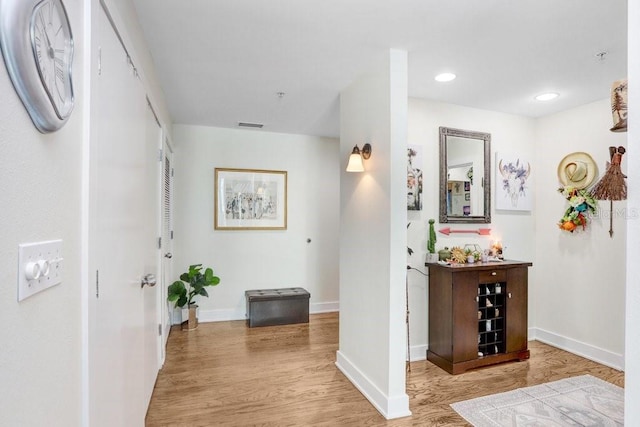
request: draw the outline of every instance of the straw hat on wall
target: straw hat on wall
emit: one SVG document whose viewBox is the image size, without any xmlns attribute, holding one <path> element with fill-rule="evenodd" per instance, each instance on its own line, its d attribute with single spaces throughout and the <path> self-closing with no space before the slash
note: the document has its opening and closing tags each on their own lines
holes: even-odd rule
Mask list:
<svg viewBox="0 0 640 427">
<path fill-rule="evenodd" d="M 560 161 L 557 172 L 559 181 L 565 186 L 570 186 L 579 189 L 583 189 L 589 187 L 598 175 L 597 165 L 593 159 L 588 153 L 582 152 L 575 152 L 567 155 Z"/>
</svg>

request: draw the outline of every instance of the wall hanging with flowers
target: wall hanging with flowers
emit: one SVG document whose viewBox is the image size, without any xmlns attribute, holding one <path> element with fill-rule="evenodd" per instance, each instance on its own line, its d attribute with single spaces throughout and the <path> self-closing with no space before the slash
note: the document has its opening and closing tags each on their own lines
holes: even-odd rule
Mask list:
<svg viewBox="0 0 640 427">
<path fill-rule="evenodd" d="M 580 152 L 575 152 L 569 154 L 562 159 L 558 167 L 558 179 L 564 185 L 558 190 L 570 204 L 558 224 L 561 229 L 569 232 L 573 232 L 580 227 L 585 231 L 590 215 L 595 214 L 597 209 L 597 202 L 587 189 L 594 181 L 598 175 L 596 163 L 588 153 Z"/>
<path fill-rule="evenodd" d="M 569 202 L 569 206 L 566 210 L 558 225 L 561 229 L 569 232 L 573 232 L 580 226 L 584 231 L 587 225 L 589 216 L 596 213 L 597 207 L 597 201 L 584 189 L 577 189 L 570 186 L 557 189 L 566 199 Z"/>
</svg>

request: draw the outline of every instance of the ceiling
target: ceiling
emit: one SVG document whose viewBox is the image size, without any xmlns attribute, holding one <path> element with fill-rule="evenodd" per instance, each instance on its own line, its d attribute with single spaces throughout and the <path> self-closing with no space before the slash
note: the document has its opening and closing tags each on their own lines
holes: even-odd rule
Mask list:
<svg viewBox="0 0 640 427">
<path fill-rule="evenodd" d="M 390 48 L 408 51 L 408 96 L 533 117 L 543 116 L 609 97 L 611 82 L 627 75 L 627 0 L 394 0 L 133 0 L 174 123 L 235 128 L 239 122 L 263 123 L 265 131 L 337 137 L 339 133 L 339 95 L 357 76 L 372 69 L 387 56 Z M 456 73 L 457 79 L 448 83 L 434 82 L 434 75 L 445 71 Z M 550 91 L 561 94 L 554 101 L 536 102 L 533 96 Z M 602 61 L 598 52 L 607 52 Z"/>
</svg>

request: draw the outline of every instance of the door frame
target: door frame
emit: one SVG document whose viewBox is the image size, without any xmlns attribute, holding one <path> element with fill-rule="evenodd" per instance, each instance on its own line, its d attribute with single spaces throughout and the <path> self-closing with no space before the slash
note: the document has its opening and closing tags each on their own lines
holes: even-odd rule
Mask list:
<svg viewBox="0 0 640 427">
<path fill-rule="evenodd" d="M 143 274 L 152 273 L 156 279 L 156 285 L 150 288 L 145 288 L 143 298 L 145 305 L 143 309 L 145 318 L 144 327 L 144 334 L 153 333 L 155 343 L 153 351 L 155 355 L 154 378 L 154 385 L 158 373 L 164 361 L 164 344 L 162 340 L 162 329 L 158 330 L 161 325 L 161 287 L 157 283 L 162 271 L 161 262 L 162 262 L 161 247 L 158 240 L 162 230 L 162 157 L 161 153 L 164 131 L 151 101 L 146 95 L 147 110 L 145 114 L 151 113 L 154 125 L 150 125 L 150 116 L 146 117 L 147 122 L 145 128 L 145 164 L 149 169 L 153 169 L 152 188 L 150 184 L 146 190 L 153 193 L 153 212 L 149 215 L 155 218 L 155 226 L 153 232 L 153 239 L 145 240 L 145 244 L 153 245 L 153 248 L 144 248 L 145 253 L 153 251 L 153 263 L 154 271 L 148 271 L 144 270 Z M 153 292 L 154 297 L 155 313 L 152 313 L 153 319 L 153 325 L 147 325 L 146 299 L 149 292 Z M 145 402 L 148 408 L 152 395 L 151 391 Z M 150 382 L 145 376 L 145 393 Z M 151 372 L 147 372 L 145 366 L 145 375 Z M 144 237 L 150 237 L 151 230 L 149 230 L 149 236 Z M 145 353 L 147 348 L 145 343 Z"/>
<path fill-rule="evenodd" d="M 163 366 L 166 355 L 166 348 L 171 326 L 171 320 L 170 305 L 167 300 L 169 281 L 166 277 L 173 277 L 173 220 L 175 196 L 174 195 L 174 171 L 173 156 L 174 150 L 168 134 L 163 127 L 161 146 L 161 155 L 159 183 L 159 191 L 161 192 L 160 205 L 158 210 L 160 217 L 160 235 L 161 239 L 160 260 L 160 270 L 159 283 L 160 289 L 159 296 L 160 300 L 158 305 L 159 309 L 159 322 L 162 326 L 162 342 L 159 348 L 159 355 L 160 367 Z M 168 158 L 169 162 L 170 173 L 169 180 L 169 214 L 168 225 L 164 213 L 164 178 L 165 162 Z M 167 252 L 171 254 L 171 257 L 166 257 Z M 165 236 L 165 230 L 169 231 Z"/>
</svg>

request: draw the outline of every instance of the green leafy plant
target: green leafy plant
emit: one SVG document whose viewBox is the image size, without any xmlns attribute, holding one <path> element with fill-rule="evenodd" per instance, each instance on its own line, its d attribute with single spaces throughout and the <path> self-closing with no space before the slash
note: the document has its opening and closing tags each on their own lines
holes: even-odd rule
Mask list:
<svg viewBox="0 0 640 427">
<path fill-rule="evenodd" d="M 434 226 L 435 220 L 433 219 L 429 219 L 428 224 L 429 222 L 429 238 L 427 242 L 427 249 L 429 253 L 434 254 L 435 252 L 435 245 L 437 240 L 436 238 L 436 234 Z"/>
<path fill-rule="evenodd" d="M 196 264 L 189 267 L 188 271 L 180 275 L 180 280 L 174 282 L 168 288 L 168 301 L 175 303 L 175 307 L 181 307 L 193 305 L 195 297 L 199 295 L 209 297 L 206 287 L 220 284 L 220 278 L 215 276 L 211 268 L 206 268 L 202 273 L 202 264 Z"/>
</svg>

